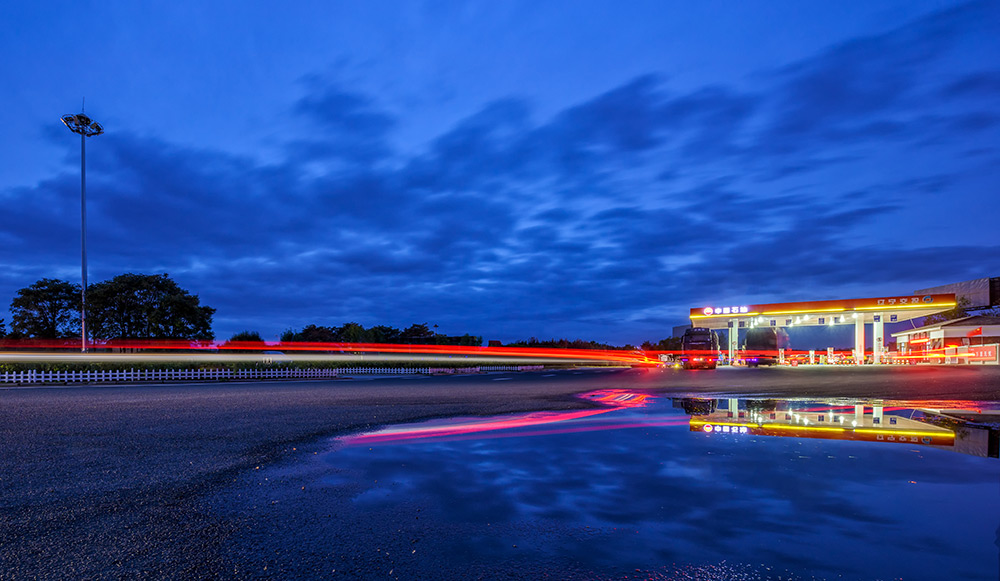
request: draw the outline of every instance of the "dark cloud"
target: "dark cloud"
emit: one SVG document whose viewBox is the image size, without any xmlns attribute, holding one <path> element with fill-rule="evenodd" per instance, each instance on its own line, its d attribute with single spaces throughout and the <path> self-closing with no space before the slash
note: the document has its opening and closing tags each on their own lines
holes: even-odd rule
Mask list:
<svg viewBox="0 0 1000 581">
<path fill-rule="evenodd" d="M 534 162 L 529 146 L 525 142 L 525 136 L 532 129 L 529 107 L 525 101 L 507 99 L 489 104 L 480 111 L 465 119 L 433 141 L 427 153 L 414 159 L 404 172 L 407 186 L 417 190 L 429 190 L 437 192 L 472 190 L 502 186 L 505 181 L 523 178 Z"/>
<path fill-rule="evenodd" d="M 968 37 L 993 34 L 998 13 L 995 3 L 971 2 L 926 17 L 882 34 L 854 39 L 840 44 L 814 57 L 782 68 L 774 77 L 779 86 L 771 105 L 769 127 L 761 134 L 760 145 L 773 154 L 789 154 L 836 143 L 841 145 L 859 140 L 892 141 L 926 134 L 926 128 L 913 122 L 915 117 L 941 103 L 933 94 L 943 91 L 950 96 L 987 89 L 993 81 L 994 71 L 976 71 L 950 81 L 954 59 L 947 58 Z M 937 86 L 944 79 L 945 87 Z"/>
<path fill-rule="evenodd" d="M 568 109 L 556 117 L 545 131 L 545 142 L 556 147 L 554 154 L 557 160 L 566 171 L 574 171 L 593 163 L 596 157 L 618 157 L 650 150 L 662 141 L 660 130 L 662 123 L 658 106 L 662 98 L 659 92 L 660 81 L 652 76 L 645 76 L 634 80 L 623 86 L 612 90 L 585 103 Z"/>
<path fill-rule="evenodd" d="M 1000 95 L 1000 71 L 993 70 L 989 71 L 978 71 L 967 75 L 947 85 L 942 91 L 942 96 L 947 98 L 962 97 L 982 97 L 996 100 Z"/>
<path fill-rule="evenodd" d="M 308 92 L 295 105 L 292 110 L 310 123 L 310 137 L 293 141 L 289 146 L 290 157 L 299 161 L 324 161 L 340 160 L 353 164 L 373 163 L 390 154 L 389 136 L 398 123 L 393 116 L 380 108 L 375 99 L 361 93 L 345 89 L 339 83 L 331 83 L 319 77 L 309 77 L 304 82 Z"/>
</svg>

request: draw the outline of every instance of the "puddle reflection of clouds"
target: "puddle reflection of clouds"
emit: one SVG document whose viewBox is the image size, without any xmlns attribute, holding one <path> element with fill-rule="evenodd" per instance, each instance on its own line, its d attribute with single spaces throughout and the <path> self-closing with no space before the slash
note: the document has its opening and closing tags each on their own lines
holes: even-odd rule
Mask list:
<svg viewBox="0 0 1000 581">
<path fill-rule="evenodd" d="M 366 482 L 377 482 L 354 499 L 370 510 L 414 499 L 427 504 L 438 523 L 522 523 L 571 531 L 586 529 L 592 533 L 581 537 L 566 533 L 545 550 L 594 564 L 633 563 L 638 567 L 656 567 L 666 556 L 694 563 L 728 561 L 792 563 L 804 574 L 927 578 L 935 570 L 946 576 L 961 572 L 971 578 L 982 577 L 987 558 L 996 570 L 997 554 L 992 542 L 996 524 L 998 461 L 923 446 L 746 434 L 708 434 L 688 428 L 693 417 L 671 400 L 606 391 L 594 396 L 608 406 L 591 410 L 443 421 L 395 428 L 342 440 L 346 445 L 327 455 L 329 463 L 362 471 Z M 474 543 L 473 539 L 451 539 L 456 543 Z"/>
</svg>

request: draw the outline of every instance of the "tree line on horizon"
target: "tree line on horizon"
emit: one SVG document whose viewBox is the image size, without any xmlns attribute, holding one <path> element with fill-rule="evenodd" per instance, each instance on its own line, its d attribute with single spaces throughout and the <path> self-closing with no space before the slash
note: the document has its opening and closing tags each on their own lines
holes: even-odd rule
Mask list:
<svg viewBox="0 0 1000 581">
<path fill-rule="evenodd" d="M 312 324 L 300 330 L 288 329 L 280 337 L 282 343 L 291 342 L 350 343 L 421 344 L 475 346 L 482 345 L 483 337 L 466 334 L 459 336 L 451 336 L 437 333 L 427 323 L 413 324 L 405 329 L 400 329 L 385 325 L 378 325 L 367 328 L 357 322 L 349 322 L 339 326 L 320 326 Z"/>
<path fill-rule="evenodd" d="M 540 340 L 532 336 L 530 339 L 512 342 L 503 345 L 509 347 L 545 348 L 568 349 L 610 350 L 636 350 L 634 346 L 627 344 L 623 346 L 618 346 L 602 343 L 595 341 L 589 341 L 581 339 L 569 340 L 564 338 L 560 339 Z"/>
<path fill-rule="evenodd" d="M 213 341 L 212 318 L 217 309 L 200 304 L 199 297 L 182 288 L 166 274 L 150 275 L 127 273 L 102 282 L 88 285 L 86 318 L 88 339 L 171 339 Z M 81 285 L 58 279 L 44 278 L 18 291 L 10 304 L 11 330 L 7 332 L 5 319 L 0 318 L 0 339 L 79 339 L 81 334 Z M 426 344 L 482 346 L 482 337 L 473 335 L 449 336 L 438 333 L 426 323 L 412 325 L 404 329 L 381 325 L 366 328 L 358 323 L 350 322 L 340 326 L 309 325 L 299 330 L 289 329 L 280 337 L 283 342 L 332 342 Z M 256 331 L 243 331 L 233 335 L 228 341 L 264 342 Z"/>
</svg>

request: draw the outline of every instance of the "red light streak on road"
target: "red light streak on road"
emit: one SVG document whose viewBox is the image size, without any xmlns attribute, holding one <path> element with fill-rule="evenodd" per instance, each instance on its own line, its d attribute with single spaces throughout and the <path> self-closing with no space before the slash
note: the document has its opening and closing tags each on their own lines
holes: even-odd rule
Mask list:
<svg viewBox="0 0 1000 581">
<path fill-rule="evenodd" d="M 969 349 L 971 346 L 960 346 L 952 345 L 929 350 L 913 354 L 905 355 L 895 355 L 894 358 L 903 360 L 914 359 L 934 359 L 957 358 L 966 358 L 970 361 L 978 361 L 993 360 L 993 358 L 983 354 L 967 351 L 952 353 L 947 353 L 947 350 L 960 348 Z M 912 344 L 918 341 L 911 341 Z"/>
</svg>

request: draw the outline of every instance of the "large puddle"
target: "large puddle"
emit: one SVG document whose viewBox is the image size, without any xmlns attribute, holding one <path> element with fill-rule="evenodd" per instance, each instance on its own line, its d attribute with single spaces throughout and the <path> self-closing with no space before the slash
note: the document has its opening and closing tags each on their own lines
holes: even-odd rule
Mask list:
<svg viewBox="0 0 1000 581">
<path fill-rule="evenodd" d="M 393 427 L 376 432 L 338 439 L 322 458 L 316 484 L 349 490 L 355 510 L 370 514 L 410 507 L 417 520 L 405 526 L 422 532 L 420 549 L 469 565 L 469 572 L 505 570 L 516 577 L 535 572 L 561 577 L 689 579 L 998 579 L 1000 516 L 999 405 L 971 402 L 808 401 L 670 398 L 610 390 L 583 395 L 602 404 L 599 409 L 568 412 L 542 412 L 491 418 L 460 418 Z M 409 573 L 432 575 L 415 563 Z"/>
</svg>

